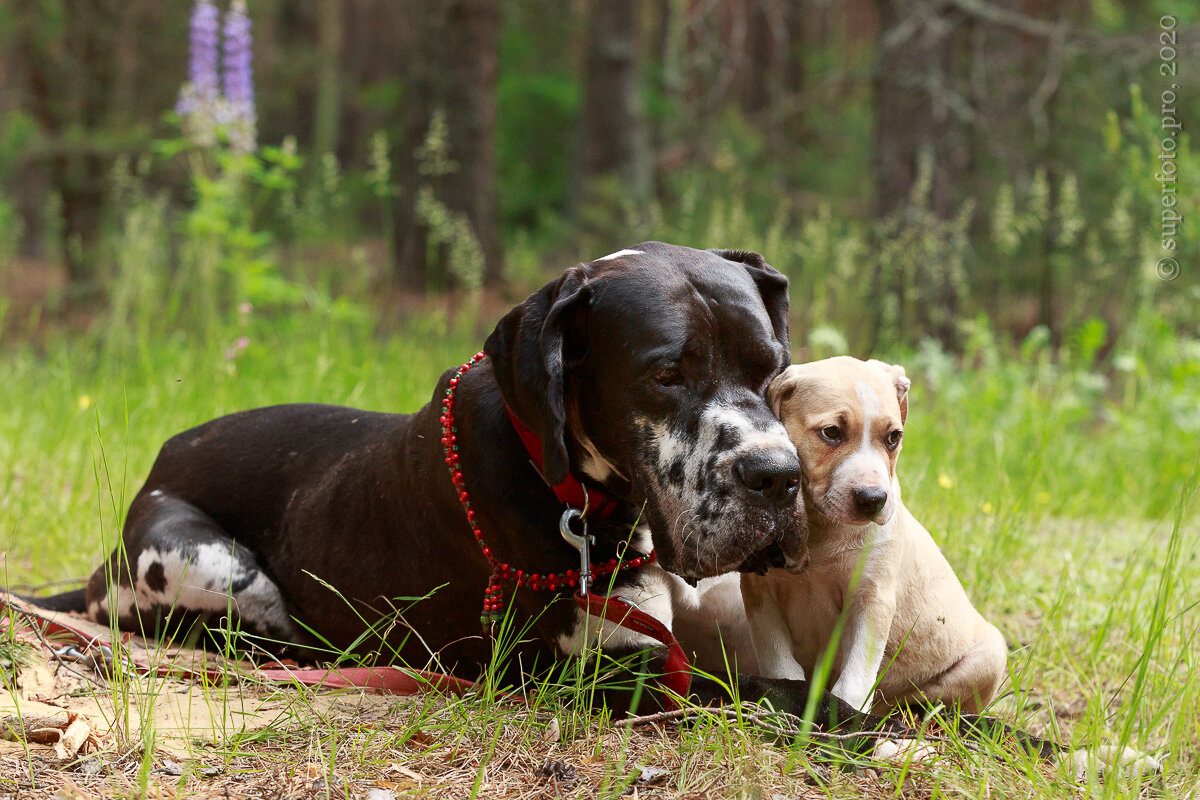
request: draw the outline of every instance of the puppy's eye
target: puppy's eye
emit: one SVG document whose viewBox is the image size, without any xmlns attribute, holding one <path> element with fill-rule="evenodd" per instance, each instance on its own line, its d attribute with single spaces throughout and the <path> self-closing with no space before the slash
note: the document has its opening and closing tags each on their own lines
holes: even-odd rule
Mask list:
<svg viewBox="0 0 1200 800">
<path fill-rule="evenodd" d="M 662 386 L 667 387 L 675 386 L 682 382 L 683 377 L 680 369 L 673 367 L 669 367 L 661 370 L 654 375 L 654 380 Z"/>
<path fill-rule="evenodd" d="M 896 449 L 901 443 L 903 431 L 898 429 L 890 432 L 885 438 L 886 447 L 890 450 Z"/>
<path fill-rule="evenodd" d="M 842 440 L 842 434 L 839 426 L 833 425 L 823 427 L 819 431 L 819 435 L 827 442 L 831 444 L 839 444 Z"/>
</svg>

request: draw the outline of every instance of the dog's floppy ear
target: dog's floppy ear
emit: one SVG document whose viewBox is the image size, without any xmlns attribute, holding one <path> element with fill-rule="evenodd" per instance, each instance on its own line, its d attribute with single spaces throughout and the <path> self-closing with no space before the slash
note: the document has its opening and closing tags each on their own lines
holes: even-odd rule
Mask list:
<svg viewBox="0 0 1200 800">
<path fill-rule="evenodd" d="M 566 420 L 564 396 L 565 340 L 580 321 L 579 316 L 590 304 L 593 292 L 582 265 L 568 269 L 560 279 L 544 286 L 507 314 L 499 323 L 485 343 L 484 350 L 492 361 L 497 382 L 504 400 L 516 417 L 537 435 L 543 446 L 543 476 L 551 486 L 564 481 L 570 471 L 565 432 Z"/>
<path fill-rule="evenodd" d="M 784 356 L 780 368 L 784 368 L 791 363 L 788 321 L 789 302 L 788 287 L 788 278 L 780 272 L 766 263 L 762 255 L 754 252 L 739 250 L 710 250 L 715 254 L 727 260 L 742 263 L 757 287 L 771 321 L 775 337 L 783 347 Z"/>
<path fill-rule="evenodd" d="M 895 387 L 900 408 L 902 424 L 906 423 L 909 407 L 908 397 L 911 381 L 907 376 L 903 366 L 890 364 L 879 360 L 872 359 L 868 363 L 882 369 L 891 379 Z"/>
</svg>

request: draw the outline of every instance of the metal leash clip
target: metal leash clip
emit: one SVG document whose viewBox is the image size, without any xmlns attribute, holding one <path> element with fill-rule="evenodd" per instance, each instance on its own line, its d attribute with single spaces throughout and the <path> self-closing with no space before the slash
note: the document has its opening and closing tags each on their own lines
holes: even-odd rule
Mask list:
<svg viewBox="0 0 1200 800">
<path fill-rule="evenodd" d="M 560 518 L 560 534 L 566 542 L 580 551 L 580 567 L 579 592 L 581 596 L 587 596 L 591 578 L 590 547 L 594 539 L 588 532 L 585 514 L 587 510 L 586 505 L 583 512 L 573 508 L 566 509 Z M 583 531 L 582 535 L 576 534 L 571 528 L 571 524 L 576 519 L 580 519 Z"/>
</svg>

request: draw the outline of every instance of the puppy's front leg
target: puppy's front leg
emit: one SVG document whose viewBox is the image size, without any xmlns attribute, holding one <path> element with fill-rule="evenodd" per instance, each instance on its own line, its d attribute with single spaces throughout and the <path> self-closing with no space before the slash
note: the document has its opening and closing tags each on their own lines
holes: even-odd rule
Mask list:
<svg viewBox="0 0 1200 800">
<path fill-rule="evenodd" d="M 874 688 L 882 661 L 895 604 L 872 602 L 861 606 L 856 602 L 851 608 L 839 647 L 842 653 L 843 668 L 832 690 L 833 694 L 855 708 L 865 711 L 871 708 L 873 703 Z"/>
<path fill-rule="evenodd" d="M 802 681 L 806 679 L 804 670 L 794 657 L 791 632 L 769 584 L 769 578 L 752 573 L 741 573 L 741 591 L 752 640 L 761 675 L 770 678 Z"/>
<path fill-rule="evenodd" d="M 873 526 L 875 535 L 869 538 L 863 551 L 864 563 L 847 612 L 845 624 L 838 646 L 841 666 L 840 674 L 832 689 L 833 694 L 855 708 L 866 711 L 872 707 L 874 691 L 896 609 L 896 573 L 899 560 L 893 551 L 896 545 L 887 535 L 887 531 Z"/>
</svg>

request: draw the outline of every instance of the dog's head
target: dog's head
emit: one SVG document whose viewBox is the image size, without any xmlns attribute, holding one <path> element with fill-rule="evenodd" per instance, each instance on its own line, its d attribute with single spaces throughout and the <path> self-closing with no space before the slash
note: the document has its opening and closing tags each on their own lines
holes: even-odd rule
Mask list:
<svg viewBox="0 0 1200 800">
<path fill-rule="evenodd" d="M 875 360 L 863 361 L 849 357 L 837 357 L 789 367 L 772 382 L 768 395 L 771 407 L 783 422 L 802 460 L 804 479 L 804 501 L 809 511 L 815 511 L 836 523 L 862 525 L 871 522 L 886 524 L 891 518 L 899 501 L 895 471 L 908 409 L 909 381 L 902 367 Z"/>
<path fill-rule="evenodd" d="M 648 243 L 569 269 L 559 280 L 544 287 L 504 317 L 486 343 L 503 397 L 517 417 L 539 435 L 543 445 L 543 473 L 549 484 L 561 482 L 569 472 L 644 511 L 663 566 L 684 576 L 701 577 L 731 571 L 771 547 L 789 555 L 801 553 L 804 542 L 804 516 L 797 513 L 799 462 L 784 429 L 765 403 L 766 387 L 789 361 L 787 280 L 756 254 L 734 251 L 703 251 L 658 243 Z"/>
</svg>

